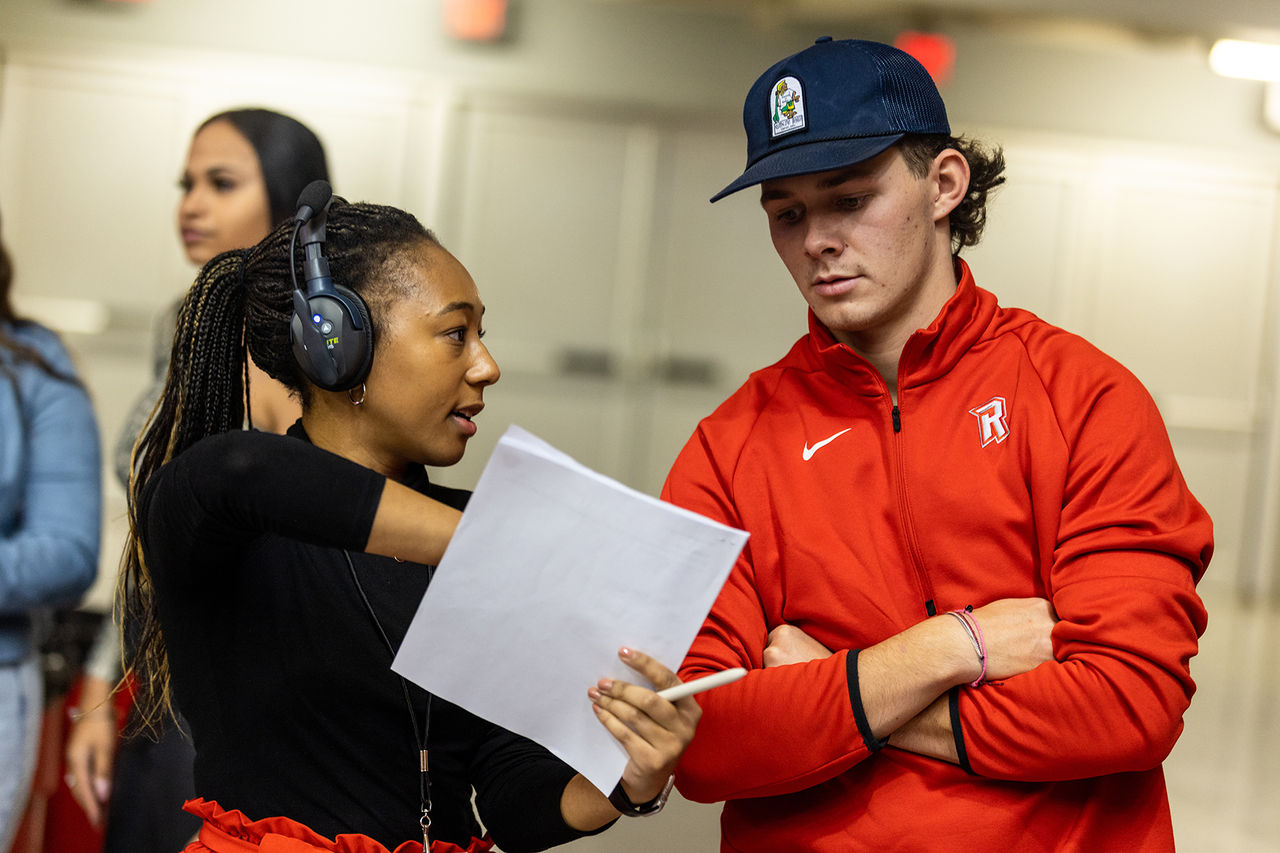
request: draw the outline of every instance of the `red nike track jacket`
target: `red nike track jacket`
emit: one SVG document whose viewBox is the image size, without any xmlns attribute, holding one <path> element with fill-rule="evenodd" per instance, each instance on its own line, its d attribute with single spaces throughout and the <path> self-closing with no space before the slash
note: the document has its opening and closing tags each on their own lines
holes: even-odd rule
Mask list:
<svg viewBox="0 0 1280 853">
<path fill-rule="evenodd" d="M 959 260 L 960 286 L 931 326 L 912 335 L 901 356 L 896 408 L 880 375 L 810 315 L 810 331 L 777 363 L 756 373 L 696 429 L 663 487 L 664 499 L 751 532 L 751 538 L 680 670 L 685 679 L 736 665 L 752 669 L 744 680 L 699 696 L 705 715 L 676 775 L 679 789 L 693 801 L 727 801 L 721 821 L 724 851 L 964 850 L 969 851 L 1170 851 L 1174 844 L 1161 764 L 1177 739 L 1194 687 L 1188 670 L 1207 616 L 1194 587 L 1212 555 L 1211 520 L 1187 489 L 1152 398 L 1131 373 L 1083 340 L 1020 310 L 1002 309 Z M 951 716 L 963 767 L 868 743 L 859 732 L 860 697 L 850 690 L 846 651 L 871 646 L 935 613 L 1008 597 L 1049 597 L 1060 619 L 1053 632 L 1054 661 L 1003 682 L 953 691 Z M 761 657 L 769 630 L 783 622 L 795 625 L 838 653 L 825 660 L 764 670 Z"/>
</svg>

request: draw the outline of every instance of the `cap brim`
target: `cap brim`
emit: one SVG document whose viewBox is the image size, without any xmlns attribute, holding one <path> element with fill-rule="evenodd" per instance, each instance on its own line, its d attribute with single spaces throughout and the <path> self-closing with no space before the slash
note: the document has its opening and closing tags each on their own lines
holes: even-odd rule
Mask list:
<svg viewBox="0 0 1280 853">
<path fill-rule="evenodd" d="M 743 174 L 710 199 L 712 203 L 740 190 L 769 180 L 832 170 L 855 164 L 875 156 L 901 139 L 905 134 L 900 133 L 891 135 L 830 140 L 818 140 L 789 147 L 770 153 L 746 169 Z"/>
</svg>

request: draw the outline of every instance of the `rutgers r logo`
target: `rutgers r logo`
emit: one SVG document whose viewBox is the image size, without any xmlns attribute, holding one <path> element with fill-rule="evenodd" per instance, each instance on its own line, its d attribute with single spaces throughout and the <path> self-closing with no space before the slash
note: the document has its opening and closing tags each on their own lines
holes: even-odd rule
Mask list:
<svg viewBox="0 0 1280 853">
<path fill-rule="evenodd" d="M 1002 397 L 995 397 L 986 403 L 968 411 L 978 419 L 981 446 L 985 447 L 992 443 L 1003 443 L 1008 437 L 1010 433 L 1006 417 L 1006 400 Z"/>
</svg>

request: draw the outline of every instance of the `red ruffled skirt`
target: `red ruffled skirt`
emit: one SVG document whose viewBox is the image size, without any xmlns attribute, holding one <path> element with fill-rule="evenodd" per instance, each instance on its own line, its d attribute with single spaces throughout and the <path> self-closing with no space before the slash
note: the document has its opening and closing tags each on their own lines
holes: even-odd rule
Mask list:
<svg viewBox="0 0 1280 853">
<path fill-rule="evenodd" d="M 320 835 L 303 824 L 285 817 L 269 817 L 253 821 L 238 810 L 226 811 L 215 802 L 198 798 L 184 803 L 184 810 L 201 818 L 204 822 L 197 839 L 185 848 L 184 853 L 423 853 L 422 843 L 415 841 L 406 841 L 390 851 L 382 844 L 365 835 L 355 834 L 342 834 L 331 840 Z M 475 839 L 465 848 L 449 842 L 432 840 L 429 853 L 488 853 L 495 843 L 487 837 Z"/>
</svg>

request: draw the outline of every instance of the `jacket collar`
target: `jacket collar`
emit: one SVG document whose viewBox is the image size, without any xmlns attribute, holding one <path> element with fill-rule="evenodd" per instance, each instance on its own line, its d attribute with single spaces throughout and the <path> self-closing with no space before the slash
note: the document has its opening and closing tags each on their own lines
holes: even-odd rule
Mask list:
<svg viewBox="0 0 1280 853">
<path fill-rule="evenodd" d="M 899 390 L 920 386 L 945 375 L 984 334 L 990 326 L 998 309 L 995 296 L 977 287 L 967 263 L 956 257 L 957 287 L 930 325 L 913 333 L 905 345 L 899 363 Z M 847 346 L 837 341 L 810 309 L 807 354 L 813 367 L 830 373 L 856 393 L 868 396 L 878 396 L 886 391 L 883 381 L 872 365 Z"/>
</svg>

